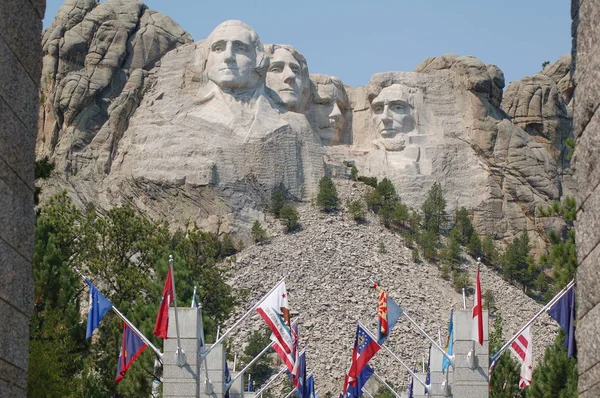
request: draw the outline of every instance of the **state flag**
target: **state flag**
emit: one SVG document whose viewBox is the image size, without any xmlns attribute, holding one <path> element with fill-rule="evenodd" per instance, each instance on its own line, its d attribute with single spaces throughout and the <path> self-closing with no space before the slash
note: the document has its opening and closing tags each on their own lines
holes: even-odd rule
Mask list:
<svg viewBox="0 0 600 398">
<path fill-rule="evenodd" d="M 452 357 L 453 355 L 453 338 L 454 340 L 453 334 L 454 336 L 453 329 L 453 313 L 451 312 L 449 324 L 448 329 L 448 338 L 446 346 L 446 351 L 448 355 L 448 356 Z M 445 372 L 451 364 L 450 360 L 447 359 L 446 356 L 443 356 L 442 365 L 442 373 L 446 373 Z"/>
<path fill-rule="evenodd" d="M 531 384 L 533 368 L 532 355 L 532 348 L 531 331 L 529 326 L 510 344 L 510 349 L 515 358 L 521 363 L 521 369 L 519 385 L 520 389 L 524 389 Z"/>
<path fill-rule="evenodd" d="M 362 396 L 362 390 L 371 376 L 375 371 L 367 364 L 360 373 L 355 385 L 349 385 L 347 391 L 347 397 L 358 398 Z"/>
<path fill-rule="evenodd" d="M 549 308 L 547 312 L 553 319 L 557 321 L 566 334 L 564 341 L 564 345 L 567 349 L 568 357 L 572 357 L 576 353 L 575 336 L 575 287 L 574 285 L 569 288 L 567 292 Z"/>
<path fill-rule="evenodd" d="M 271 330 L 274 336 L 280 345 L 282 350 L 287 354 L 292 352 L 294 342 L 291 330 L 290 315 L 287 293 L 284 280 L 262 301 L 262 303 L 258 306 L 257 311 L 265 321 Z"/>
<path fill-rule="evenodd" d="M 116 382 L 119 383 L 124 377 L 127 371 L 140 354 L 143 352 L 147 345 L 128 325 L 127 323 L 124 323 L 124 328 L 121 348 L 118 361 L 118 365 L 116 377 Z"/>
<path fill-rule="evenodd" d="M 383 344 L 389 335 L 390 332 L 404 312 L 401 307 L 381 288 L 376 284 L 374 284 L 375 288 L 379 291 L 378 314 L 378 343 Z"/>
<path fill-rule="evenodd" d="M 168 338 L 169 306 L 173 299 L 173 283 L 171 267 L 169 267 L 164 287 L 161 301 L 154 329 L 154 334 L 158 337 L 160 337 L 164 339 Z"/>
<path fill-rule="evenodd" d="M 108 299 L 86 278 L 85 281 L 88 285 L 90 289 L 89 296 L 89 305 L 86 335 L 86 339 L 90 338 L 93 334 L 93 331 L 98 328 L 100 322 L 106 314 L 112 307 L 112 305 Z"/>
<path fill-rule="evenodd" d="M 477 269 L 476 280 L 476 286 L 472 314 L 472 339 L 477 342 L 481 345 L 483 345 L 483 315 L 482 298 L 481 291 L 480 274 L 479 265 Z"/>
<path fill-rule="evenodd" d="M 357 325 L 355 340 L 350 368 L 348 371 L 348 376 L 345 381 L 343 393 L 347 392 L 348 385 L 356 385 L 357 380 L 359 375 L 363 369 L 368 363 L 371 358 L 378 352 L 381 347 L 360 325 Z"/>
</svg>

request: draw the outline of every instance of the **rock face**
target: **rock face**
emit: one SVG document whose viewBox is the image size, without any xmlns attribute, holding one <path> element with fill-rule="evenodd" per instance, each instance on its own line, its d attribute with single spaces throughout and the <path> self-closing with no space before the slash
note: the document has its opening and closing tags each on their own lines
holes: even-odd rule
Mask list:
<svg viewBox="0 0 600 398">
<path fill-rule="evenodd" d="M 419 208 L 431 184 L 441 182 L 451 212 L 458 205 L 472 209 L 474 222 L 480 233 L 507 241 L 524 229 L 539 237 L 536 245 L 543 246 L 545 228 L 560 228 L 535 219 L 535 207 L 560 198 L 570 177 L 565 140 L 569 137 L 571 119 L 568 107 L 572 89 L 568 69 L 569 58 L 565 56 L 539 74 L 510 84 L 503 98 L 504 78 L 500 69 L 473 58 L 450 54 L 426 59 L 412 72 L 376 73 L 366 87 L 346 87 L 335 77 L 308 73 L 308 62 L 295 48 L 285 45 L 262 45 L 256 32 L 240 21 L 228 21 L 218 26 L 208 38 L 197 43 L 171 20 L 136 1 L 112 0 L 99 4 L 92 0 L 70 0 L 62 7 L 52 27 L 43 33 L 44 56 L 38 156 L 50 156 L 62 171 L 55 185 L 67 185 L 82 203 L 93 202 L 102 209 L 127 200 L 154 218 L 166 219 L 175 226 L 193 222 L 235 232 L 246 230 L 255 218 L 263 219 L 262 211 L 273 187 L 283 184 L 291 197 L 301 200 L 314 196 L 320 178 L 326 173 L 345 175 L 344 161 L 355 163 L 362 175 L 391 178 L 405 203 Z M 235 37 L 246 47 L 242 49 L 231 47 Z"/>
</svg>

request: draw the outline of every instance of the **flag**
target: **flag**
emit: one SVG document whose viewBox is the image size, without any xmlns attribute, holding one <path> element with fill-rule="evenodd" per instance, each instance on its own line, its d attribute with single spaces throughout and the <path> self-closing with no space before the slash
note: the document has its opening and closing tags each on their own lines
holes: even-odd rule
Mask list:
<svg viewBox="0 0 600 398">
<path fill-rule="evenodd" d="M 431 377 L 430 367 L 431 353 L 431 345 L 430 343 L 428 354 L 427 370 L 426 374 L 425 385 L 430 385 Z M 424 395 L 427 395 L 427 391 L 428 392 L 426 387 L 424 387 Z"/>
<path fill-rule="evenodd" d="M 575 338 L 575 287 L 573 284 L 566 293 L 549 308 L 547 312 L 553 319 L 557 321 L 566 334 L 564 342 L 564 345 L 567 349 L 568 353 L 568 357 L 572 357 L 576 353 Z"/>
<path fill-rule="evenodd" d="M 344 393 L 346 393 L 348 385 L 355 385 L 360 374 L 369 361 L 381 347 L 359 324 L 357 328 L 351 363 L 347 378 L 344 385 Z"/>
<path fill-rule="evenodd" d="M 286 354 L 292 352 L 293 344 L 293 339 L 290 324 L 290 314 L 286 289 L 285 282 L 281 282 L 263 301 L 257 309 L 258 312 L 265 321 Z"/>
<path fill-rule="evenodd" d="M 192 296 L 191 308 L 197 308 L 199 307 L 197 297 L 197 286 L 194 286 L 193 297 Z"/>
<path fill-rule="evenodd" d="M 520 389 L 524 389 L 531 384 L 532 376 L 532 344 L 530 326 L 528 326 L 511 344 L 510 349 L 514 356 L 521 364 L 521 372 L 519 385 Z"/>
<path fill-rule="evenodd" d="M 286 353 L 284 349 L 281 345 L 273 333 L 270 338 L 273 343 L 273 348 L 280 357 L 286 366 L 293 382 L 295 387 L 297 387 L 297 380 L 293 379 L 298 376 L 297 369 L 297 363 L 299 352 L 298 347 L 299 343 L 298 328 L 297 323 L 292 325 L 291 329 L 293 341 L 292 345 L 292 349 L 290 353 Z"/>
<path fill-rule="evenodd" d="M 121 348 L 118 361 L 118 365 L 116 377 L 116 382 L 119 383 L 123 378 L 131 365 L 144 350 L 148 345 L 130 328 L 127 323 L 124 323 L 124 329 Z"/>
<path fill-rule="evenodd" d="M 375 282 L 374 286 L 379 292 L 378 315 L 378 342 L 380 345 L 384 343 L 388 336 L 391 330 L 395 325 L 403 312 L 402 308 L 380 287 Z"/>
<path fill-rule="evenodd" d="M 414 393 L 413 389 L 414 385 L 414 377 L 415 376 L 411 377 L 411 381 L 409 385 L 408 394 L 408 398 L 414 398 Z M 413 368 L 413 373 L 416 369 Z"/>
<path fill-rule="evenodd" d="M 225 360 L 224 373 L 224 384 L 226 385 L 230 383 L 231 381 L 231 375 L 228 366 L 227 360 Z M 229 398 L 229 392 L 230 386 L 227 386 L 225 393 L 224 398 Z"/>
<path fill-rule="evenodd" d="M 300 398 L 305 398 L 306 385 L 307 381 L 306 374 L 306 358 L 304 350 L 303 352 L 299 354 L 298 361 L 298 368 L 296 382 L 297 380 L 297 385 L 295 385 L 296 389 L 297 396 Z"/>
<path fill-rule="evenodd" d="M 481 345 L 483 345 L 483 312 L 481 292 L 480 276 L 479 265 L 477 269 L 476 280 L 476 287 L 472 313 L 472 339 L 477 342 Z"/>
<path fill-rule="evenodd" d="M 93 332 L 99 325 L 99 323 L 106 314 L 112 307 L 112 305 L 108 299 L 86 278 L 85 281 L 88 285 L 90 289 L 89 296 L 89 307 L 87 324 L 86 339 L 90 338 L 93 334 Z"/>
<path fill-rule="evenodd" d="M 448 356 L 452 357 L 453 355 L 453 313 L 451 312 L 449 324 L 448 329 L 448 338 L 446 346 L 446 351 L 448 355 Z M 451 366 L 451 362 L 444 355 L 442 363 L 442 373 L 446 373 L 444 372 Z"/>
<path fill-rule="evenodd" d="M 306 379 L 306 382 L 304 390 L 304 396 L 301 398 L 313 398 L 315 397 L 314 384 L 314 376 L 312 375 Z"/>
<path fill-rule="evenodd" d="M 354 398 L 359 398 L 362 394 L 362 390 L 365 385 L 371 376 L 375 371 L 367 364 L 360 373 L 357 381 L 355 385 L 348 385 L 347 396 Z"/>
<path fill-rule="evenodd" d="M 171 267 L 169 267 L 163 291 L 163 294 L 160 305 L 154 330 L 154 334 L 158 337 L 165 339 L 167 339 L 169 315 L 169 308 L 170 304 L 173 299 L 173 293 L 172 288 L 173 284 Z"/>
</svg>

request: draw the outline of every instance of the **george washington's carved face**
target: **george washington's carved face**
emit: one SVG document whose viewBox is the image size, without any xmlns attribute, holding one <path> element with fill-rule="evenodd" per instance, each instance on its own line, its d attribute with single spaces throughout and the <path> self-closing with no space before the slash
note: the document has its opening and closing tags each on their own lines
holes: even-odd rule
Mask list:
<svg viewBox="0 0 600 398">
<path fill-rule="evenodd" d="M 209 79 L 223 89 L 241 89 L 252 88 L 258 84 L 260 77 L 256 70 L 257 60 L 256 42 L 258 38 L 253 30 L 244 24 L 229 21 L 218 26 L 210 35 L 207 40 L 209 45 L 207 61 L 207 74 Z"/>
<path fill-rule="evenodd" d="M 378 96 L 373 99 L 371 105 L 372 117 L 378 132 L 384 138 L 392 138 L 401 133 L 407 133 L 414 130 L 415 125 L 411 107 L 408 101 L 408 93 L 405 86 L 398 84 L 394 84 L 383 89 Z"/>
</svg>

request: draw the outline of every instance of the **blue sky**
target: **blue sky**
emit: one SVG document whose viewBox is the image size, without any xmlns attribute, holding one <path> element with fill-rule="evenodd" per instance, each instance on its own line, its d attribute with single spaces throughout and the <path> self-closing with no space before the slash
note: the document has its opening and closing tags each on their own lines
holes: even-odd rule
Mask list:
<svg viewBox="0 0 600 398">
<path fill-rule="evenodd" d="M 373 73 L 388 71 L 412 71 L 417 64 L 428 57 L 453 52 L 458 54 L 475 56 L 484 62 L 498 65 L 503 70 L 507 83 L 538 72 L 543 61 L 554 61 L 571 50 L 571 37 L 570 0 L 354 0 L 304 0 L 300 1 L 250 0 L 145 0 L 151 9 L 164 13 L 176 21 L 197 40 L 205 38 L 216 25 L 227 19 L 242 19 L 256 30 L 264 43 L 291 44 L 304 54 L 308 62 L 311 73 L 322 73 L 339 77 L 347 84 L 357 87 L 366 84 Z M 63 1 L 48 0 L 44 27 L 49 26 Z"/>
</svg>

